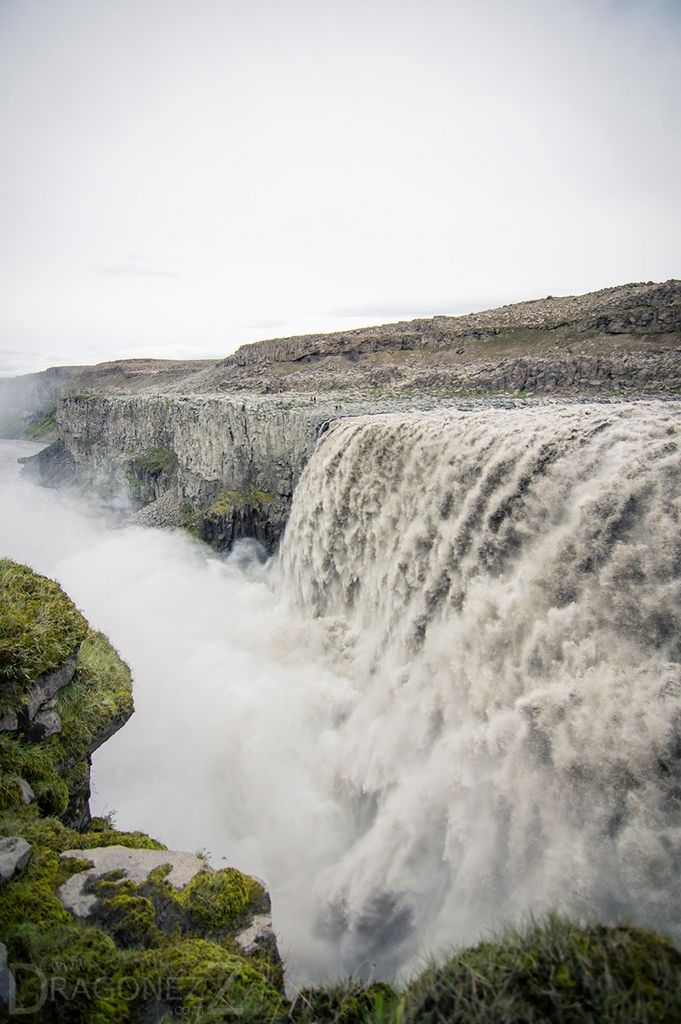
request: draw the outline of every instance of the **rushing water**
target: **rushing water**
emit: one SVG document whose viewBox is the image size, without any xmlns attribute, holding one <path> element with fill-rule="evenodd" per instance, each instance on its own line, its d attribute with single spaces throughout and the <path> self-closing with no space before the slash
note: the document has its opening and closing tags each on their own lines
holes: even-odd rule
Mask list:
<svg viewBox="0 0 681 1024">
<path fill-rule="evenodd" d="M 294 980 L 356 971 L 387 973 L 446 943 L 471 940 L 492 923 L 554 908 L 641 920 L 680 934 L 681 798 L 679 746 L 681 699 L 681 462 L 679 404 L 646 402 L 386 415 L 337 422 L 323 437 L 300 482 L 280 556 L 263 566 L 248 546 L 220 560 L 180 534 L 127 528 L 111 530 L 70 500 L 16 479 L 6 457 L 1 471 L 7 484 L 0 522 L 2 550 L 58 577 L 95 625 L 107 632 L 134 669 L 137 715 L 95 757 L 96 808 L 116 807 L 119 826 L 145 828 L 176 847 L 208 847 L 216 864 L 225 859 L 266 878 L 273 895 L 276 928 Z"/>
</svg>

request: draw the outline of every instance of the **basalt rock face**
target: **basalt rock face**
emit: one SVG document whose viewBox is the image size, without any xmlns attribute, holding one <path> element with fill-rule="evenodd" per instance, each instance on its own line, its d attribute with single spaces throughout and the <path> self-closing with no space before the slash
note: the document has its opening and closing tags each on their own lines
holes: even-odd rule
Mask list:
<svg viewBox="0 0 681 1024">
<path fill-rule="evenodd" d="M 59 480 L 63 468 L 63 483 L 76 483 L 128 499 L 134 508 L 158 502 L 169 494 L 173 499 L 168 525 L 183 525 L 198 518 L 199 526 L 215 504 L 222 504 L 224 515 L 208 514 L 205 518 L 205 536 L 221 547 L 242 536 L 256 537 L 272 548 L 283 529 L 295 484 L 312 450 L 321 427 L 331 412 L 311 402 L 294 403 L 259 399 L 242 400 L 227 396 L 195 397 L 150 395 L 146 396 L 101 396 L 63 399 L 56 416 L 61 440 L 27 462 L 27 469 L 49 484 Z M 248 497 L 257 493 L 266 499 L 255 502 Z M 225 506 L 225 495 L 232 495 L 228 510 Z"/>
</svg>

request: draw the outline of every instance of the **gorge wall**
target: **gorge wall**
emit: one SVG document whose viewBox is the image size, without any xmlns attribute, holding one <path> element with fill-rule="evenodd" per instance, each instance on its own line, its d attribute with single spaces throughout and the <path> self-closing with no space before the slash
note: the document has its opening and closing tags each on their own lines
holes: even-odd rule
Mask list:
<svg viewBox="0 0 681 1024">
<path fill-rule="evenodd" d="M 109 395 L 63 398 L 55 417 L 60 440 L 32 461 L 41 479 L 58 485 L 69 484 L 94 489 L 104 496 L 129 500 L 138 507 L 154 504 L 154 522 L 164 525 L 202 524 L 195 516 L 205 512 L 205 525 L 219 540 L 221 528 L 228 530 L 235 517 L 242 516 L 242 536 L 256 530 L 256 523 L 244 516 L 266 516 L 271 543 L 278 539 L 287 516 L 293 490 L 329 411 L 310 403 L 288 403 L 252 398 L 247 401 L 229 396 Z"/>
</svg>

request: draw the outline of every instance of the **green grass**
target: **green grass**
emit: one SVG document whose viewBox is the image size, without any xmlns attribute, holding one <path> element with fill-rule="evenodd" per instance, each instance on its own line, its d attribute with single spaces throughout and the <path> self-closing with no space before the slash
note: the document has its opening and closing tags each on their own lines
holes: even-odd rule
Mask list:
<svg viewBox="0 0 681 1024">
<path fill-rule="evenodd" d="M 54 408 L 46 412 L 37 414 L 31 418 L 24 431 L 26 437 L 37 440 L 56 429 L 56 410 Z"/>
<path fill-rule="evenodd" d="M 499 1024 L 503 1022 L 578 1024 L 585 1022 L 675 1022 L 681 1020 L 681 953 L 652 931 L 626 926 L 608 928 L 598 924 L 583 926 L 553 916 L 518 930 L 507 930 L 495 941 L 482 943 L 454 954 L 439 964 L 432 965 L 406 989 L 400 1010 L 404 1024 Z"/>
<path fill-rule="evenodd" d="M 57 583 L 7 559 L 1 559 L 0 564 L 0 714 L 17 709 L 25 702 L 31 684 L 41 674 L 57 670 L 77 648 L 88 632 L 88 624 Z"/>
<path fill-rule="evenodd" d="M 162 447 L 155 447 L 150 449 L 145 453 L 135 458 L 130 461 L 130 469 L 134 474 L 157 475 L 163 472 L 169 473 L 175 466 L 177 462 L 177 456 L 175 452 L 170 449 Z"/>
</svg>

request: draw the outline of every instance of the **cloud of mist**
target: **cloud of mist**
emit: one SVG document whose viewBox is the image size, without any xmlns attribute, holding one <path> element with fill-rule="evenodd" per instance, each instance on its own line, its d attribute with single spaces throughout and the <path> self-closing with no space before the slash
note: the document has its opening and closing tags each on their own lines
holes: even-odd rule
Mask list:
<svg viewBox="0 0 681 1024">
<path fill-rule="evenodd" d="M 108 4 L 77 0 L 5 0 L 0 6 L 0 125 L 6 154 L 0 169 L 0 278 L 2 347 L 37 350 L 32 367 L 190 348 L 221 355 L 286 323 L 286 333 L 341 329 L 414 311 L 444 312 L 679 274 L 681 224 L 677 192 L 681 82 L 681 20 L 679 4 L 656 2 L 448 0 L 358 2 L 170 0 Z M 138 270 L 125 269 L 131 252 Z"/>
<path fill-rule="evenodd" d="M 0 552 L 58 580 L 94 626 L 105 632 L 132 668 L 136 711 L 129 723 L 94 755 L 92 805 L 95 813 L 114 811 L 118 827 L 144 830 L 178 849 L 208 849 L 216 866 L 234 865 L 264 878 L 273 894 L 275 928 L 293 978 L 344 973 L 336 950 L 316 933 L 314 878 L 350 841 L 351 832 L 341 804 L 324 788 L 324 735 L 348 702 L 349 682 L 325 666 L 312 622 L 303 622 L 276 599 L 267 579 L 268 571 L 247 543 L 231 559 L 218 558 L 193 540 L 176 533 L 113 526 L 74 497 L 39 488 L 16 474 L 15 455 L 36 451 L 35 445 L 0 441 L 0 474 L 4 488 L 0 511 Z"/>
</svg>

